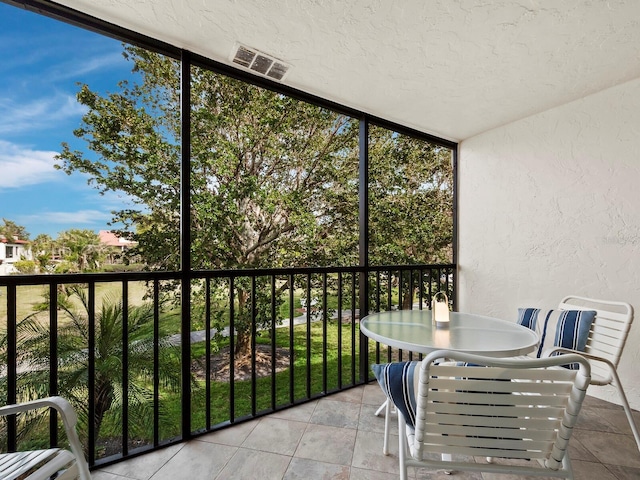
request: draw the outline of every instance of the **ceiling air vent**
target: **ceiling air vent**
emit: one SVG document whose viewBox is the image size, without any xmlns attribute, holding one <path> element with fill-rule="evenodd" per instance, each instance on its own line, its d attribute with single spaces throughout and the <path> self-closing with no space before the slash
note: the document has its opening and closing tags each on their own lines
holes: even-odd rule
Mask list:
<svg viewBox="0 0 640 480">
<path fill-rule="evenodd" d="M 276 58 L 259 51 L 243 45 L 237 44 L 232 54 L 231 60 L 238 65 L 272 79 L 279 81 L 283 81 L 290 68 L 289 65 Z"/>
</svg>

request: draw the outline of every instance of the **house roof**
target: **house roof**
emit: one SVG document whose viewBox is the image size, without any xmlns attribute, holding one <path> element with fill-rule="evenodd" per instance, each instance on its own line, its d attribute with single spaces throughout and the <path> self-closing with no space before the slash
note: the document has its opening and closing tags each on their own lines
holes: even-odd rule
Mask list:
<svg viewBox="0 0 640 480">
<path fill-rule="evenodd" d="M 57 0 L 61 4 L 228 65 L 237 42 L 266 53 L 292 66 L 283 83 L 292 87 L 401 124 L 456 141 L 640 77 L 640 3 L 636 0 L 589 1 L 583 0 L 407 0 L 399 2 L 379 0 L 241 0 L 227 0 L 191 2 L 180 0 L 108 0 Z"/>
<path fill-rule="evenodd" d="M 7 239 L 7 237 L 3 235 L 0 235 L 0 243 L 10 244 L 14 244 L 19 245 L 26 244 L 30 243 L 26 240 L 22 240 L 17 238 L 12 239 L 14 240 Z"/>
<path fill-rule="evenodd" d="M 99 239 L 101 243 L 110 246 L 124 247 L 134 245 L 137 243 L 123 238 L 119 237 L 114 233 L 110 231 L 104 230 L 99 230 Z"/>
</svg>

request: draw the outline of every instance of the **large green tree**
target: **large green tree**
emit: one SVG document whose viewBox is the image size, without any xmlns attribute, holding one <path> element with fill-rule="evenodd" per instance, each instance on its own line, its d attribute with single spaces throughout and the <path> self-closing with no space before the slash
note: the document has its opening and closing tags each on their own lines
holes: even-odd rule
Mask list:
<svg viewBox="0 0 640 480">
<path fill-rule="evenodd" d="M 370 259 L 373 264 L 451 263 L 453 252 L 453 152 L 449 149 L 377 126 L 371 126 L 370 132 L 369 167 Z"/>
<path fill-rule="evenodd" d="M 451 263 L 453 254 L 453 152 L 447 148 L 381 127 L 372 125 L 370 129 L 368 191 L 369 195 L 370 263 L 377 265 L 400 265 L 422 263 Z M 401 287 L 403 308 L 411 308 L 411 302 L 415 300 L 418 286 L 431 281 L 430 289 L 446 289 L 446 285 L 441 285 L 441 279 L 427 276 L 421 280 L 415 272 L 412 279 L 410 273 L 406 272 L 401 276 L 389 275 L 386 288 Z"/>
<path fill-rule="evenodd" d="M 357 122 L 340 114 L 200 68 L 193 67 L 191 87 L 191 155 L 188 159 L 191 173 L 190 217 L 192 268 L 250 268 L 353 263 L 357 258 Z M 114 213 L 114 220 L 124 223 L 139 246 L 136 250 L 152 268 L 175 269 L 179 266 L 180 214 L 180 128 L 179 87 L 180 69 L 177 61 L 137 48 L 127 47 L 124 55 L 133 62 L 134 81 L 120 83 L 119 91 L 102 96 L 83 84 L 77 99 L 88 108 L 81 127 L 73 133 L 87 142 L 90 152 L 74 151 L 65 143 L 59 157 L 63 171 L 84 173 L 101 192 L 114 191 L 126 193 L 133 203 L 132 208 Z M 237 354 L 249 353 L 251 324 L 250 289 L 239 281 L 237 288 Z M 274 320 L 261 314 L 257 320 L 265 325 Z"/>
<path fill-rule="evenodd" d="M 191 67 L 191 151 L 188 159 L 191 183 L 189 228 L 191 236 L 192 269 L 245 268 L 356 264 L 358 259 L 358 122 L 344 115 L 195 66 Z M 81 125 L 73 134 L 87 143 L 88 151 L 73 150 L 64 143 L 59 167 L 69 174 L 82 172 L 99 191 L 124 193 L 132 202 L 131 208 L 114 212 L 114 222 L 122 222 L 139 247 L 131 252 L 140 255 L 152 269 L 175 269 L 179 268 L 180 221 L 180 199 L 181 169 L 180 62 L 139 48 L 125 46 L 125 57 L 133 63 L 133 79 L 121 82 L 114 93 L 101 94 L 82 84 L 77 99 L 88 108 Z M 452 200 L 451 151 L 381 128 L 370 129 L 371 261 L 376 264 L 407 263 L 445 260 L 451 253 Z M 249 354 L 252 308 L 261 292 L 252 299 L 249 285 L 237 281 L 236 353 Z M 273 319 L 257 305 L 259 326 L 267 326 Z"/>
</svg>

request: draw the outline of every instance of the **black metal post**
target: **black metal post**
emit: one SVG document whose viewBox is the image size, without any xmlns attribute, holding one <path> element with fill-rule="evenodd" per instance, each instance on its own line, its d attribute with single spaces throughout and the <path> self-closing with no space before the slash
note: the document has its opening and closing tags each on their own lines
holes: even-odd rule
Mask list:
<svg viewBox="0 0 640 480">
<path fill-rule="evenodd" d="M 49 290 L 50 300 L 56 308 L 50 308 L 50 318 L 49 335 L 50 339 L 49 352 L 50 363 L 49 380 L 49 395 L 54 396 L 58 395 L 58 323 L 57 306 L 58 302 L 57 295 L 57 284 L 51 284 Z M 50 409 L 49 426 L 50 446 L 58 446 L 58 430 L 57 426 L 58 422 L 57 413 L 54 409 Z"/>
<path fill-rule="evenodd" d="M 458 164 L 457 160 L 458 156 L 458 146 L 456 145 L 451 147 L 452 157 L 453 194 L 452 207 L 453 222 L 452 243 L 452 264 L 455 266 L 453 272 L 454 280 L 452 288 L 452 305 L 454 310 L 457 310 L 457 281 L 455 281 L 457 278 L 458 226 Z"/>
<path fill-rule="evenodd" d="M 7 393 L 6 404 L 15 404 L 17 400 L 17 301 L 17 290 L 15 285 L 8 285 L 6 290 L 7 298 Z M 15 452 L 17 447 L 17 433 L 16 416 L 13 415 L 7 418 L 7 452 Z"/>
<path fill-rule="evenodd" d="M 190 139 L 191 125 L 190 107 L 191 53 L 183 49 L 181 60 L 181 178 L 180 194 L 181 198 L 180 246 L 181 262 L 181 345 L 182 377 L 182 438 L 185 440 L 191 437 L 191 396 L 190 373 L 190 334 L 191 324 L 190 319 L 191 271 L 191 231 L 190 202 L 191 183 L 190 178 L 190 159 L 191 143 Z"/>
<path fill-rule="evenodd" d="M 88 400 L 89 404 L 88 409 L 89 416 L 88 425 L 88 455 L 89 465 L 94 466 L 96 454 L 95 429 L 95 421 L 96 377 L 95 373 L 96 359 L 96 301 L 95 282 L 89 282 L 88 287 L 88 333 L 89 337 L 88 342 Z"/>
<path fill-rule="evenodd" d="M 124 456 L 128 455 L 129 419 L 129 355 L 128 314 L 129 310 L 128 305 L 128 282 L 123 280 L 122 285 L 122 390 L 122 451 Z"/>
<path fill-rule="evenodd" d="M 359 276 L 359 318 L 366 316 L 369 310 L 368 276 L 369 258 L 369 199 L 368 190 L 369 158 L 369 124 L 368 120 L 365 116 L 360 119 L 359 138 L 359 265 L 361 269 Z M 368 351 L 368 338 L 360 333 L 360 379 L 366 382 L 369 380 Z"/>
</svg>

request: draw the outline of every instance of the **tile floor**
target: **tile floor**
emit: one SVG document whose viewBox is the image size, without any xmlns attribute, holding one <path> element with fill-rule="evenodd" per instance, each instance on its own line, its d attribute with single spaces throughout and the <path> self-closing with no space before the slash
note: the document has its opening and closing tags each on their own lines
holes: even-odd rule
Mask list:
<svg viewBox="0 0 640 480">
<path fill-rule="evenodd" d="M 94 471 L 93 480 L 220 480 L 225 479 L 296 480 L 334 479 L 345 480 L 395 480 L 399 479 L 397 459 L 397 436 L 393 435 L 390 443 L 391 453 L 388 457 L 382 454 L 384 423 L 383 417 L 375 417 L 374 413 L 384 398 L 376 382 L 356 388 L 195 439 Z M 574 431 L 570 453 L 576 480 L 640 480 L 640 456 L 622 408 L 589 396 L 582 410 L 578 428 Z M 415 471 L 410 468 L 408 477 L 418 479 L 511 480 L 519 477 L 492 474 L 458 473 L 452 475 L 421 469 Z M 636 421 L 640 426 L 640 413 Z M 395 420 L 391 426 L 397 430 Z"/>
</svg>

